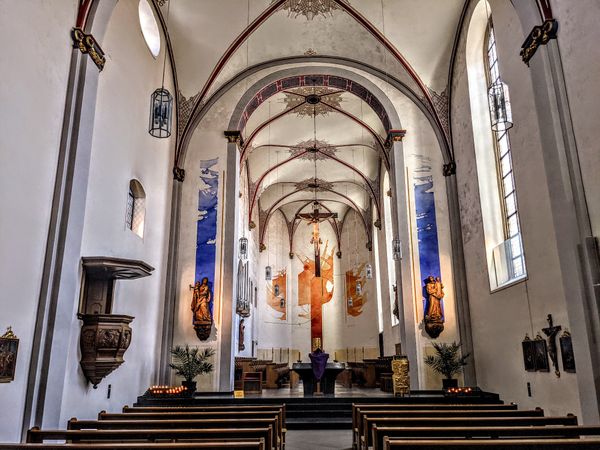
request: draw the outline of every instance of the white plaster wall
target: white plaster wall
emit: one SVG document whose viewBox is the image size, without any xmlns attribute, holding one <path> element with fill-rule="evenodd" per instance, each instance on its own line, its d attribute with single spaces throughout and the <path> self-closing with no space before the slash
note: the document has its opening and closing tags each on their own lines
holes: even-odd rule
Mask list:
<svg viewBox="0 0 600 450">
<path fill-rule="evenodd" d="M 240 172 L 240 177 L 239 196 L 240 200 L 238 210 L 238 218 L 240 226 L 238 231 L 240 239 L 242 236 L 248 239 L 248 256 L 246 262 L 248 269 L 248 278 L 252 283 L 252 288 L 250 293 L 251 309 L 250 317 L 245 318 L 244 323 L 245 327 L 244 334 L 244 350 L 239 352 L 239 343 L 240 339 L 239 330 L 240 316 L 236 314 L 234 326 L 235 335 L 234 348 L 236 356 L 252 357 L 256 352 L 256 347 L 253 348 L 253 343 L 256 339 L 257 329 L 257 308 L 253 301 L 255 294 L 254 287 L 258 288 L 258 285 L 262 282 L 259 276 L 258 270 L 259 266 L 258 261 L 258 226 L 252 229 L 249 228 L 248 213 L 249 202 L 248 195 L 248 184 L 246 166 L 244 165 Z M 253 220 L 256 225 L 258 222 L 257 208 L 253 212 Z M 258 301 L 258 293 L 256 293 L 256 301 Z"/>
<path fill-rule="evenodd" d="M 223 229 L 228 226 L 223 219 L 227 207 L 239 208 L 238 214 L 241 234 L 241 227 L 247 220 L 241 221 L 245 202 L 244 197 L 244 185 L 239 182 L 240 173 L 227 173 L 227 142 L 223 135 L 223 131 L 229 129 L 229 121 L 237 103 L 247 87 L 265 75 L 267 71 L 260 71 L 248 78 L 247 83 L 237 85 L 220 98 L 203 117 L 194 131 L 188 147 L 184 163 L 186 175 L 181 194 L 181 211 L 179 233 L 179 247 L 175 317 L 173 345 L 194 345 L 213 348 L 218 351 L 213 359 L 215 369 L 211 375 L 204 375 L 196 380 L 199 391 L 217 391 L 219 386 L 222 345 L 227 345 L 223 342 L 222 329 L 227 320 L 231 324 L 232 318 L 223 316 L 221 312 L 225 303 L 233 300 L 222 296 L 224 283 L 233 283 L 233 278 L 224 278 L 229 269 L 235 278 L 237 274 L 237 262 L 235 268 L 226 268 L 222 259 Z M 215 158 L 219 157 L 219 164 L 213 168 L 219 171 L 219 209 L 217 223 L 216 256 L 214 286 L 214 324 L 213 331 L 207 341 L 199 342 L 192 325 L 192 315 L 190 305 L 192 294 L 188 286 L 194 282 L 196 247 L 198 195 L 199 184 L 200 161 Z M 227 205 L 224 201 L 224 188 L 229 177 L 236 177 L 237 189 L 243 193 L 236 206 Z M 257 261 L 256 243 L 258 239 L 254 230 L 250 234 L 246 231 L 250 246 L 250 261 Z M 232 342 L 234 353 L 237 351 L 238 316 L 232 324 Z M 256 331 L 256 325 L 246 325 L 246 333 L 252 329 Z M 255 215 L 254 222 L 258 224 L 258 219 Z M 260 288 L 260 278 L 256 279 Z M 246 340 L 247 347 L 252 344 Z M 256 271 L 253 275 L 259 277 Z"/>
<path fill-rule="evenodd" d="M 292 272 L 293 262 L 289 257 L 289 249 L 288 230 L 284 218 L 280 212 L 276 212 L 270 218 L 263 242 L 266 246 L 265 250 L 259 254 L 258 263 L 258 288 L 257 310 L 258 332 L 258 348 L 262 349 L 283 348 L 296 348 L 292 339 L 292 330 L 299 321 L 297 316 L 294 312 L 297 303 L 294 288 L 296 282 L 295 278 L 297 274 Z M 286 286 L 288 290 L 285 294 L 287 311 L 286 320 L 280 320 L 281 313 L 272 308 L 267 302 L 268 294 L 268 289 L 273 282 L 265 280 L 265 269 L 266 265 L 271 265 L 273 276 L 281 270 L 286 270 L 287 274 Z"/>
<path fill-rule="evenodd" d="M 600 67 L 600 49 L 594 44 L 600 40 L 600 31 L 596 25 L 600 17 L 600 4 L 594 0 L 581 0 L 577 2 L 570 2 L 566 0 L 552 1 L 553 14 L 559 23 L 558 40 L 565 78 L 570 109 L 575 133 L 588 209 L 590 214 L 593 235 L 600 238 L 600 184 L 596 175 L 600 172 L 600 145 L 598 139 L 597 112 L 597 100 L 600 89 L 600 78 L 598 74 Z"/>
<path fill-rule="evenodd" d="M 222 135 L 223 126 L 212 126 L 211 120 L 206 120 L 196 131 L 189 148 L 185 166 L 186 176 L 182 189 L 180 226 L 179 233 L 179 281 L 175 319 L 174 338 L 173 345 L 187 345 L 218 349 L 221 341 L 221 327 L 223 322 L 221 296 L 223 289 L 222 272 L 220 268 L 222 261 L 223 236 L 222 229 L 224 225 L 223 217 L 225 212 L 224 195 L 227 144 Z M 188 286 L 193 285 L 195 276 L 196 245 L 198 210 L 198 191 L 202 184 L 200 177 L 200 161 L 219 157 L 219 163 L 211 169 L 219 172 L 217 228 L 215 263 L 215 273 L 213 281 L 213 329 L 209 338 L 205 341 L 200 341 L 196 335 L 192 323 L 192 313 L 191 308 L 192 292 Z M 218 384 L 220 352 L 214 356 L 215 369 L 211 375 L 204 375 L 197 380 L 199 390 L 214 390 Z M 234 273 L 237 274 L 237 265 Z"/>
<path fill-rule="evenodd" d="M 135 316 L 132 325 L 132 342 L 124 357 L 125 363 L 102 381 L 95 391 L 86 380 L 79 365 L 79 332 L 81 323 L 76 317 L 78 298 L 73 299 L 73 317 L 61 414 L 62 425 L 71 417 L 92 418 L 102 409 L 117 411 L 125 404 L 130 404 L 154 382 L 160 348 L 160 336 L 169 226 L 172 177 L 171 173 L 174 138 L 158 140 L 147 133 L 150 94 L 161 84 L 163 53 L 155 60 L 147 49 L 138 24 L 138 1 L 129 0 L 118 3 L 113 13 L 102 45 L 108 59 L 99 79 L 81 256 L 106 256 L 142 260 L 156 268 L 150 277 L 131 281 L 118 281 L 115 288 L 113 313 Z M 132 177 L 140 181 L 146 193 L 145 208 L 146 212 L 143 239 L 125 227 L 127 197 L 129 182 Z M 173 92 L 171 79 L 165 79 L 166 88 Z M 112 386 L 111 398 L 107 399 L 108 385 Z"/>
<path fill-rule="evenodd" d="M 362 308 L 362 313 L 357 316 L 347 314 L 347 302 L 345 280 L 346 272 L 351 269 L 355 274 L 360 266 L 369 263 L 374 267 L 374 253 L 366 248 L 367 238 L 362 220 L 355 211 L 351 210 L 346 217 L 342 231 L 341 240 L 342 254 L 340 276 L 338 284 L 340 291 L 338 296 L 340 309 L 337 321 L 341 329 L 338 345 L 332 348 L 378 348 L 378 321 L 376 273 L 373 268 L 373 279 L 366 279 L 366 273 L 364 267 L 360 273 L 364 281 L 362 286 L 363 296 L 367 300 Z"/>
<path fill-rule="evenodd" d="M 396 186 L 397 192 L 405 192 L 406 196 L 393 198 L 398 216 L 399 229 L 398 234 L 402 244 L 403 258 L 400 262 L 402 277 L 401 288 L 404 301 L 412 304 L 408 309 L 412 313 L 404 318 L 407 323 L 411 322 L 414 326 L 417 345 L 417 360 L 410 363 L 417 365 L 418 379 L 414 386 L 424 389 L 437 388 L 440 384 L 440 378 L 421 362 L 431 347 L 431 338 L 424 332 L 422 323 L 423 309 L 421 288 L 423 276 L 419 273 L 419 261 L 415 211 L 413 169 L 416 155 L 425 156 L 431 159 L 435 196 L 435 201 L 442 280 L 444 284 L 445 330 L 439 339 L 445 342 L 460 341 L 456 313 L 453 265 L 446 185 L 442 172 L 443 160 L 439 143 L 429 121 L 420 109 L 400 91 L 382 80 L 366 72 L 357 70 L 357 72 L 381 88 L 393 104 L 399 116 L 402 127 L 408 131 L 402 142 L 402 150 L 398 159 L 396 173 L 405 171 L 405 186 Z M 395 343 L 400 341 L 397 326 L 392 327 L 390 318 L 389 297 L 387 290 L 388 263 L 386 253 L 391 250 L 385 240 L 385 223 L 378 235 L 383 282 L 382 287 L 384 334 L 384 353 L 389 356 L 395 352 Z"/>
<path fill-rule="evenodd" d="M 465 55 L 466 29 L 462 33 L 453 79 L 452 111 L 453 141 L 456 154 L 459 196 L 474 348 L 478 383 L 483 389 L 499 392 L 505 401 L 514 401 L 524 408 L 541 406 L 550 414 L 580 413 L 579 398 L 575 375 L 564 373 L 558 379 L 551 373 L 529 373 L 524 371 L 521 344 L 526 332 L 531 336 L 546 326 L 546 315 L 551 312 L 556 324 L 569 328 L 565 304 L 566 296 L 563 291 L 556 249 L 546 180 L 544 175 L 538 125 L 527 66 L 523 64 L 517 51 L 525 35 L 511 6 L 508 2 L 490 1 L 495 28 L 500 65 L 503 79 L 510 86 L 514 124 L 510 132 L 515 176 L 528 280 L 490 294 L 486 264 L 485 247 L 474 150 Z M 532 385 L 532 397 L 527 396 L 526 382 Z M 471 10 L 465 23 L 468 28 Z"/>
<path fill-rule="evenodd" d="M 15 378 L 13 382 L 0 384 L 0 403 L 5 406 L 0 409 L 0 442 L 19 441 L 33 333 L 51 208 L 72 44 L 69 31 L 74 24 L 78 2 L 74 0 L 59 2 L 19 2 L 8 0 L 0 0 L 0 65 L 2 72 L 0 79 L 0 102 L 2 109 L 0 124 L 0 268 L 0 284 L 2 291 L 0 298 L 0 336 L 9 325 L 20 339 Z"/>
</svg>

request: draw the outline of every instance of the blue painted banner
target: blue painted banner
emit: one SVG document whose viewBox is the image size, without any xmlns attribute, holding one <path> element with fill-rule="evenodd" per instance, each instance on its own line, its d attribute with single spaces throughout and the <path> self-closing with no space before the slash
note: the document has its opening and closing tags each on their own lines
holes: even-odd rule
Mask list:
<svg viewBox="0 0 600 450">
<path fill-rule="evenodd" d="M 435 205 L 435 200 L 431 160 L 429 157 L 414 155 L 416 163 L 414 174 L 414 189 L 418 243 L 421 283 L 423 290 L 423 309 L 424 313 L 429 309 L 428 296 L 425 290 L 424 281 L 428 276 L 441 277 L 439 249 Z M 443 313 L 443 299 L 441 307 Z"/>
<path fill-rule="evenodd" d="M 207 160 L 200 161 L 200 167 L 201 171 L 200 175 L 201 185 L 198 196 L 198 207 L 199 217 L 197 223 L 197 234 L 196 255 L 195 282 L 201 282 L 204 277 L 208 278 L 209 289 L 211 293 L 209 307 L 211 318 L 213 314 L 214 294 L 213 287 L 214 283 L 216 256 L 217 219 L 218 211 L 218 195 L 219 171 L 212 168 L 218 164 L 218 158 Z"/>
</svg>

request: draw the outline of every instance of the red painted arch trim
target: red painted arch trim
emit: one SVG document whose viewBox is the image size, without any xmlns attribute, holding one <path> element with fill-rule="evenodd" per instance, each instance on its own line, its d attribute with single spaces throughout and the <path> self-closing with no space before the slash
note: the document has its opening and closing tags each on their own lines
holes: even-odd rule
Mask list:
<svg viewBox="0 0 600 450">
<path fill-rule="evenodd" d="M 430 107 L 433 116 L 446 141 L 449 149 L 450 145 L 449 139 L 445 132 L 438 114 L 436 110 L 428 88 L 423 82 L 413 68 L 393 44 L 374 26 L 361 14 L 349 4 L 341 0 L 334 0 L 337 4 L 366 29 L 381 43 L 386 47 L 405 69 L 411 77 L 417 84 L 424 95 L 426 100 Z"/>
</svg>

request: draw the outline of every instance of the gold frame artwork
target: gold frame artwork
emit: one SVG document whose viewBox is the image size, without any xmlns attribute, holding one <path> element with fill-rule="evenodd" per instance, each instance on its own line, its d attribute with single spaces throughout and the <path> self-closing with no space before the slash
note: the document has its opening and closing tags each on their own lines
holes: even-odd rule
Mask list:
<svg viewBox="0 0 600 450">
<path fill-rule="evenodd" d="M 0 337 L 0 383 L 8 383 L 14 380 L 17 360 L 19 339 L 12 331 L 12 327 L 8 327 L 6 333 Z"/>
</svg>

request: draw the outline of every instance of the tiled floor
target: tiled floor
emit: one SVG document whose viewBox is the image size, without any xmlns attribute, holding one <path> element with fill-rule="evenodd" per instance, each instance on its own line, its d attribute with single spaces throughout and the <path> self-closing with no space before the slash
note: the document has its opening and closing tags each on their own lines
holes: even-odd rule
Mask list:
<svg viewBox="0 0 600 450">
<path fill-rule="evenodd" d="M 286 450 L 315 450 L 319 449 L 334 450 L 346 450 L 352 448 L 352 441 L 351 430 L 289 430 L 286 435 Z"/>
</svg>

